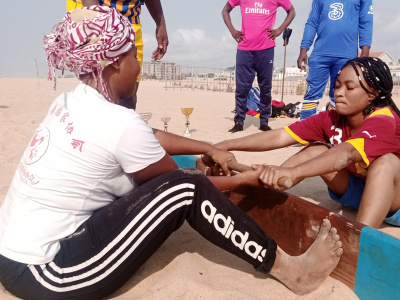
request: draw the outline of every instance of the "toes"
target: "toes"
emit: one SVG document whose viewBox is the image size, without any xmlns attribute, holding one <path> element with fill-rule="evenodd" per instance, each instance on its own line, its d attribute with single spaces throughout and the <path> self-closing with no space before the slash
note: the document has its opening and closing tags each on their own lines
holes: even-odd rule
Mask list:
<svg viewBox="0 0 400 300">
<path fill-rule="evenodd" d="M 342 243 L 341 241 L 339 241 L 335 242 L 332 246 L 331 250 L 332 250 L 334 254 L 338 255 L 338 251 L 340 252 L 340 256 L 343 252 Z"/>
<path fill-rule="evenodd" d="M 334 254 L 338 257 L 340 257 L 343 253 L 343 248 L 338 248 L 338 249 L 334 251 Z"/>
<path fill-rule="evenodd" d="M 340 238 L 338 234 L 328 234 L 325 238 L 326 242 L 331 243 L 333 246 L 334 244 L 334 243 L 340 240 Z"/>
<path fill-rule="evenodd" d="M 326 235 L 328 234 L 331 228 L 331 224 L 329 220 L 327 219 L 323 219 L 319 232 L 319 234 Z"/>
<path fill-rule="evenodd" d="M 342 247 L 342 242 L 340 240 L 336 242 L 335 245 L 338 247 Z"/>
<path fill-rule="evenodd" d="M 330 233 L 335 234 L 337 233 L 337 229 L 335 227 L 331 227 L 330 232 Z"/>
<path fill-rule="evenodd" d="M 332 240 L 335 241 L 335 242 L 340 240 L 340 238 L 338 234 L 333 234 L 332 236 Z"/>
</svg>

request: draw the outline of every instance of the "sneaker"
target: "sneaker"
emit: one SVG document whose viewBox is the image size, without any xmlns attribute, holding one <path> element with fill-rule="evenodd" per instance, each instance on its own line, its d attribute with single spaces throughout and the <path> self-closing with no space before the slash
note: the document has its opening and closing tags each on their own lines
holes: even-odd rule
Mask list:
<svg viewBox="0 0 400 300">
<path fill-rule="evenodd" d="M 269 126 L 267 125 L 260 125 L 259 130 L 262 131 L 268 131 L 273 129 Z"/>
<path fill-rule="evenodd" d="M 233 133 L 240 132 L 238 131 L 243 131 L 243 125 L 242 125 L 238 123 L 236 123 L 233 128 L 231 128 L 228 132 Z"/>
</svg>

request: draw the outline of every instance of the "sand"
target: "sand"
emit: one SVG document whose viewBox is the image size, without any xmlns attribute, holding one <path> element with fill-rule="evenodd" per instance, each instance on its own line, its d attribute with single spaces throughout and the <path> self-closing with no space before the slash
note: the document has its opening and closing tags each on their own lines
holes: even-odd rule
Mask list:
<svg viewBox="0 0 400 300">
<path fill-rule="evenodd" d="M 147 263 L 118 291 L 109 299 L 345 299 L 358 299 L 351 289 L 339 281 L 329 277 L 318 290 L 305 296 L 297 296 L 273 278 L 256 272 L 247 263 L 220 249 L 205 240 L 191 228 L 185 224 L 182 228 L 172 235 Z M 164 129 L 161 117 L 166 115 L 171 118 L 168 129 L 172 133 L 183 135 L 185 128 L 185 118 L 180 109 L 184 107 L 194 107 L 190 120 L 191 138 L 213 143 L 226 139 L 243 136 L 258 132 L 259 119 L 249 116 L 246 119 L 243 132 L 232 134 L 227 132 L 233 125 L 234 94 L 230 93 L 193 90 L 164 89 L 165 82 L 149 81 L 142 81 L 138 93 L 137 112 L 152 112 L 152 117 L 149 121 L 149 125 L 159 129 Z M 77 83 L 76 79 L 58 79 L 57 90 L 53 90 L 53 84 L 43 79 L 16 79 L 0 78 L 0 204 L 4 199 L 19 160 L 35 130 L 47 112 L 50 104 L 57 95 L 63 91 L 73 88 Z M 330 199 L 324 183 L 318 178 L 309 178 L 288 191 L 307 200 L 324 206 L 338 213 L 354 218 L 356 212 L 345 208 Z M 260 163 L 280 164 L 299 149 L 294 146 L 265 153 L 235 153 L 238 161 L 245 164 Z M 270 125 L 273 129 L 282 127 L 297 120 L 292 118 L 278 118 L 270 120 Z M 400 238 L 400 234 L 397 228 L 384 225 L 380 230 Z M 11 295 L 0 285 L 0 299 L 17 299 Z M 284 96 L 284 103 L 302 101 L 302 96 Z M 281 99 L 281 95 L 273 95 L 273 99 Z M 323 99 L 322 103 L 326 103 L 327 99 Z"/>
</svg>

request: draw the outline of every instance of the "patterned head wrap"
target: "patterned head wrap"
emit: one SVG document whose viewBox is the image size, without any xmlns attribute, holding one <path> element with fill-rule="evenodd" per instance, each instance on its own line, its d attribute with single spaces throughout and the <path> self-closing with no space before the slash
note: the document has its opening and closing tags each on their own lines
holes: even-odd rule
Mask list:
<svg viewBox="0 0 400 300">
<path fill-rule="evenodd" d="M 104 92 L 109 99 L 102 76 L 102 70 L 109 64 L 117 60 L 134 45 L 135 36 L 135 32 L 128 19 L 120 14 L 113 7 L 99 6 L 91 6 L 76 9 L 67 13 L 63 20 L 54 26 L 52 33 L 44 36 L 44 46 L 47 60 L 49 67 L 49 80 L 54 80 L 54 89 L 56 85 L 55 69 L 66 70 L 74 72 L 77 76 L 94 72 L 98 73 Z M 93 75 L 96 80 L 96 74 Z"/>
</svg>

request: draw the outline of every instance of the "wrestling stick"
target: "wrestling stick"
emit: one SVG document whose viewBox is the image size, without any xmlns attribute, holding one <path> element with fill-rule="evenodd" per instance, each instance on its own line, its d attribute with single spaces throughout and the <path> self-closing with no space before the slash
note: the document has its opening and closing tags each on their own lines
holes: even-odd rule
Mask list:
<svg viewBox="0 0 400 300">
<path fill-rule="evenodd" d="M 282 91 L 281 100 L 283 103 L 284 89 L 285 76 L 286 66 L 286 53 L 287 47 L 289 40 L 290 35 L 291 37 L 292 29 L 288 28 L 286 28 L 283 33 L 284 47 L 284 62 L 283 69 L 282 86 Z"/>
<path fill-rule="evenodd" d="M 250 166 L 242 164 L 237 162 L 229 161 L 228 164 L 228 168 L 231 170 L 239 172 L 242 172 L 253 169 Z M 280 187 L 286 188 L 290 188 L 292 185 L 293 184 L 291 180 L 287 177 L 281 177 L 277 182 Z"/>
<path fill-rule="evenodd" d="M 287 39 L 284 39 L 284 62 L 283 69 L 282 86 L 282 91 L 281 100 L 283 103 L 284 91 L 285 74 L 286 64 L 286 57 L 287 43 Z"/>
</svg>

